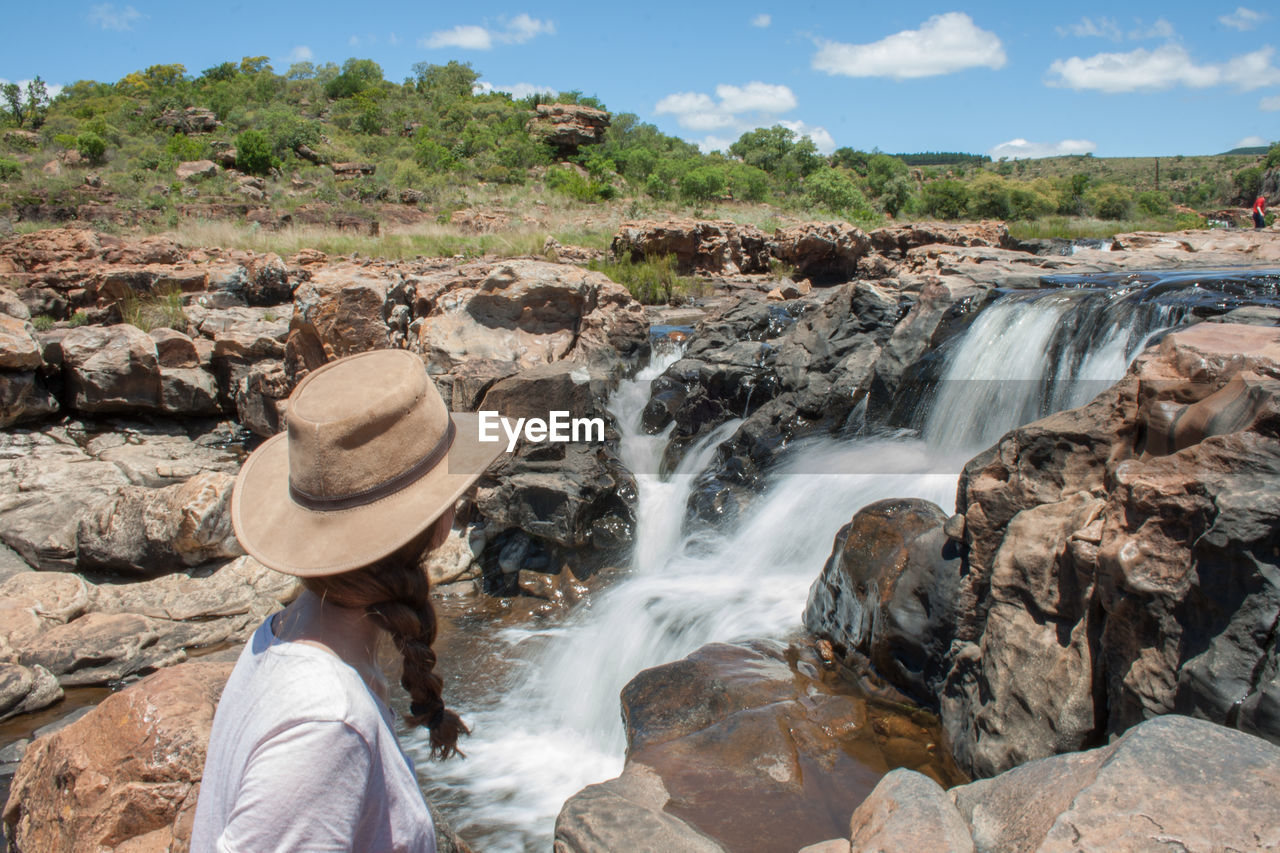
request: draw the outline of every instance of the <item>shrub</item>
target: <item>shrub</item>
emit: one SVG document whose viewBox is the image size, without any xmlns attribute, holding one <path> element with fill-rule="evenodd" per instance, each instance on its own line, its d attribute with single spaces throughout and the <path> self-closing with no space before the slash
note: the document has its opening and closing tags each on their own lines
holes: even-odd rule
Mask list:
<svg viewBox="0 0 1280 853">
<path fill-rule="evenodd" d="M 701 289 L 695 280 L 678 274 L 675 257 L 671 255 L 648 257 L 638 262 L 621 261 L 617 262 L 591 261 L 589 268 L 603 273 L 614 281 L 625 286 L 635 299 L 644 304 L 665 304 L 677 297 L 695 295 Z"/>
<path fill-rule="evenodd" d="M 206 145 L 200 140 L 178 133 L 171 137 L 166 144 L 165 150 L 175 161 L 183 162 L 203 159 L 206 151 Z"/>
<path fill-rule="evenodd" d="M 1232 177 L 1233 185 L 1236 191 L 1236 197 L 1237 201 L 1251 204 L 1257 196 L 1261 189 L 1264 171 L 1262 167 L 1254 166 L 1238 170 Z"/>
<path fill-rule="evenodd" d="M 79 310 L 74 312 L 69 321 L 69 325 L 74 328 L 88 325 L 89 321 L 89 318 L 86 312 Z"/>
<path fill-rule="evenodd" d="M 726 183 L 725 176 L 722 170 L 715 166 L 705 166 L 691 170 L 681 177 L 678 182 L 681 198 L 686 201 L 695 202 L 706 202 L 721 197 L 725 191 Z"/>
<path fill-rule="evenodd" d="M 0 156 L 0 181 L 8 181 L 20 177 L 22 170 L 21 164 L 14 160 Z"/>
<path fill-rule="evenodd" d="M 616 195 L 616 191 L 611 184 L 591 179 L 582 175 L 575 169 L 566 167 L 548 169 L 546 180 L 548 187 L 556 192 L 574 199 L 588 203 L 611 199 Z"/>
<path fill-rule="evenodd" d="M 175 289 L 160 291 L 145 297 L 140 297 L 130 290 L 116 303 L 123 322 L 148 332 L 158 328 L 166 327 L 185 332 L 189 322 L 183 310 L 181 290 Z"/>
<path fill-rule="evenodd" d="M 1119 185 L 1107 184 L 1092 188 L 1086 195 L 1086 202 L 1096 217 L 1101 219 L 1112 220 L 1122 220 L 1129 216 L 1133 203 L 1132 195 L 1129 191 Z"/>
<path fill-rule="evenodd" d="M 1155 191 L 1145 191 L 1138 194 L 1136 204 L 1140 212 L 1147 216 L 1154 217 L 1160 217 L 1168 214 L 1171 207 L 1171 202 L 1168 196 L 1163 193 Z"/>
<path fill-rule="evenodd" d="M 435 173 L 452 170 L 458 164 L 450 150 L 432 139 L 420 135 L 415 150 L 414 157 L 417 163 L 429 171 Z"/>
<path fill-rule="evenodd" d="M 45 332 L 53 328 L 55 322 L 54 318 L 48 315 L 41 314 L 31 317 L 31 323 L 36 331 Z"/>
<path fill-rule="evenodd" d="M 867 205 L 866 199 L 849 173 L 841 169 L 826 167 L 812 174 L 804 180 L 803 185 L 806 201 L 812 206 L 836 212 L 866 209 Z"/>
<path fill-rule="evenodd" d="M 1012 199 L 1007 181 L 995 175 L 984 174 L 977 177 L 970 185 L 967 212 L 972 216 L 986 218 L 1009 219 L 1013 211 Z"/>
<path fill-rule="evenodd" d="M 1280 143 L 1275 143 L 1270 147 L 1263 165 L 1267 169 L 1280 167 Z"/>
<path fill-rule="evenodd" d="M 964 215 L 968 204 L 968 190 L 963 183 L 950 179 L 928 182 L 923 187 L 920 200 L 922 209 L 929 215 L 945 219 L 958 219 Z"/>
<path fill-rule="evenodd" d="M 256 130 L 248 130 L 243 132 L 236 137 L 236 165 L 240 170 L 249 174 L 267 174 L 275 164 L 270 141 L 264 132 Z"/>
<path fill-rule="evenodd" d="M 78 152 L 92 164 L 101 164 L 104 158 L 107 145 L 106 141 L 98 134 L 90 130 L 80 133 L 75 139 L 75 146 Z"/>
</svg>

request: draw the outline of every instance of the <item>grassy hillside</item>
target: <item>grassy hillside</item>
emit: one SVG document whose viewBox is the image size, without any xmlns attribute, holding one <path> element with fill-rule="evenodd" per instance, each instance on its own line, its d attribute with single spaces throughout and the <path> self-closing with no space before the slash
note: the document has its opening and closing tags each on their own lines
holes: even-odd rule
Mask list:
<svg viewBox="0 0 1280 853">
<path fill-rule="evenodd" d="M 606 105 L 577 91 L 521 99 L 475 89 L 479 74 L 467 64 L 416 65 L 413 76 L 397 84 L 371 59 L 348 59 L 343 65 L 299 63 L 278 74 L 263 57 L 248 57 L 190 74 L 182 65 L 154 65 L 113 82 L 79 81 L 49 101 L 39 87 L 4 86 L 0 131 L 0 214 L 26 228 L 68 217 L 105 222 L 109 227 L 192 230 L 217 219 L 243 223 L 250 208 L 258 225 L 220 234 L 235 243 L 290 220 L 297 233 L 356 245 L 361 223 L 382 222 L 385 249 L 407 254 L 517 252 L 538 248 L 549 233 L 564 242 L 595 244 L 622 218 L 672 214 L 725 216 L 768 226 L 792 218 L 837 217 L 872 226 L 890 218 L 1003 218 L 1026 234 L 1086 235 L 1129 227 L 1194 227 L 1201 213 L 1252 199 L 1267 167 L 1280 164 L 1280 145 L 1267 154 L 1161 158 L 1158 185 L 1155 159 L 1074 157 L 992 163 L 985 157 L 961 154 L 895 156 L 842 148 L 827 157 L 783 126 L 747 132 L 724 154 L 707 155 L 627 113 L 614 114 L 601 143 L 571 151 L 553 146 L 529 127 L 538 103 L 550 101 L 603 109 Z M 207 158 L 222 164 L 207 177 L 179 178 L 178 164 Z M 480 224 L 454 213 L 470 208 L 499 212 L 498 219 Z"/>
</svg>

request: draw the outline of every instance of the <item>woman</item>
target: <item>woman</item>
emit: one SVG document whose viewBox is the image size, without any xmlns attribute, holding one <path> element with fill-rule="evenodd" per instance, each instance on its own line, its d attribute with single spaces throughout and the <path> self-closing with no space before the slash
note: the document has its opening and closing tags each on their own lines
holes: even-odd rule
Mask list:
<svg viewBox="0 0 1280 853">
<path fill-rule="evenodd" d="M 398 745 L 375 652 L 381 637 L 388 634 L 405 661 L 401 681 L 411 700 L 407 724 L 429 729 L 432 754 L 443 759 L 458 752 L 457 738 L 468 729 L 444 704 L 432 646 L 436 631 L 427 578 L 417 564 L 423 552 L 439 545 L 451 527 L 454 504 L 498 454 L 498 444 L 479 442 L 476 415 L 449 414 L 419 358 L 405 351 L 383 350 L 340 359 L 309 374 L 290 395 L 287 431 L 268 440 L 246 460 L 232 492 L 231 511 L 236 535 L 247 552 L 270 568 L 300 577 L 305 591 L 256 630 L 238 659 L 215 714 L 192 836 L 192 851 L 435 851 L 434 829 L 411 762 Z"/>
<path fill-rule="evenodd" d="M 1256 200 L 1252 212 L 1255 229 L 1263 229 L 1265 226 L 1265 220 L 1266 200 L 1265 196 L 1259 195 Z"/>
</svg>

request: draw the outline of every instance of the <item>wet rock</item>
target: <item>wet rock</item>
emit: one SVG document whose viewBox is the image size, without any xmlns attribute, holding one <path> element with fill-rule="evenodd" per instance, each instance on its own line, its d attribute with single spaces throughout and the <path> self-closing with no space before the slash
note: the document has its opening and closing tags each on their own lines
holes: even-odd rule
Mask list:
<svg viewBox="0 0 1280 853">
<path fill-rule="evenodd" d="M 87 326 L 71 330 L 62 340 L 63 365 L 71 406 L 79 411 L 92 412 L 147 411 L 157 409 L 161 402 L 161 378 L 155 344 L 148 334 L 131 325 L 121 324 L 107 327 Z"/>
<path fill-rule="evenodd" d="M 233 664 L 196 662 L 163 671 L 109 697 L 81 720 L 30 745 L 16 774 L 4 815 L 9 837 L 19 849 L 85 851 L 134 844 L 136 849 L 161 850 L 175 844 L 186 849 L 199 788 L 207 742 L 216 704 Z"/>
<path fill-rule="evenodd" d="M 820 576 L 811 589 L 803 618 L 806 628 L 816 636 L 831 640 L 838 649 L 863 654 L 881 675 L 900 688 L 918 696 L 934 696 L 946 674 L 945 660 L 954 634 L 957 619 L 953 602 L 963 569 L 959 551 L 947 538 L 942 528 L 947 517 L 936 505 L 917 499 L 893 499 L 874 502 L 858 512 L 836 535 L 833 551 Z"/>
<path fill-rule="evenodd" d="M 628 740 L 627 764 L 621 777 L 586 789 L 566 803 L 557 823 L 557 838 L 567 850 L 588 849 L 601 838 L 614 838 L 614 849 L 629 849 L 624 840 L 637 841 L 636 832 L 684 833 L 689 839 L 708 838 L 725 850 L 788 850 L 848 834 L 849 815 L 883 773 L 895 766 L 917 767 L 948 782 L 960 780 L 951 766 L 928 749 L 931 729 L 871 700 L 842 692 L 824 681 L 818 657 L 803 649 L 761 641 L 740 645 L 709 644 L 683 660 L 644 671 L 623 688 L 622 705 Z"/>
<path fill-rule="evenodd" d="M 848 282 L 855 277 L 859 261 L 871 251 L 871 240 L 862 230 L 846 223 L 809 223 L 777 229 L 773 237 L 771 249 L 773 256 L 793 266 L 799 275 L 818 283 Z"/>
<path fill-rule="evenodd" d="M 158 489 L 131 486 L 123 488 L 115 499 L 99 506 L 94 514 L 83 519 L 79 525 L 77 559 L 80 566 L 130 574 L 150 574 L 237 556 L 242 552 L 231 529 L 229 503 L 234 477 L 228 474 L 212 472 L 198 475 L 181 484 Z"/>
<path fill-rule="evenodd" d="M 617 258 L 637 262 L 647 258 L 674 256 L 678 270 L 685 274 L 696 271 L 725 275 L 768 272 L 770 257 L 765 235 L 756 226 L 742 225 L 726 221 L 669 220 L 624 222 L 611 242 L 610 254 Z"/>
</svg>

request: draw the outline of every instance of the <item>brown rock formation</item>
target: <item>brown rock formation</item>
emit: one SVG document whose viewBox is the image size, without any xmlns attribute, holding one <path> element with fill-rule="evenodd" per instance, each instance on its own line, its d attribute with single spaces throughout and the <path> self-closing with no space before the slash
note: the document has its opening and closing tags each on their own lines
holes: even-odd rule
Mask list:
<svg viewBox="0 0 1280 853">
<path fill-rule="evenodd" d="M 664 222 L 640 221 L 623 223 L 611 243 L 610 252 L 614 257 L 635 262 L 645 258 L 658 258 L 670 255 L 676 257 L 677 269 L 682 273 L 697 271 L 733 276 L 739 273 L 763 273 L 769 270 L 769 251 L 764 234 L 756 226 L 740 225 L 726 221 L 669 220 Z"/>
<path fill-rule="evenodd" d="M 534 118 L 528 124 L 529 131 L 554 147 L 562 158 L 575 154 L 580 146 L 600 143 L 610 123 L 610 117 L 607 112 L 579 105 L 558 103 L 554 104 L 538 104 Z"/>
</svg>

